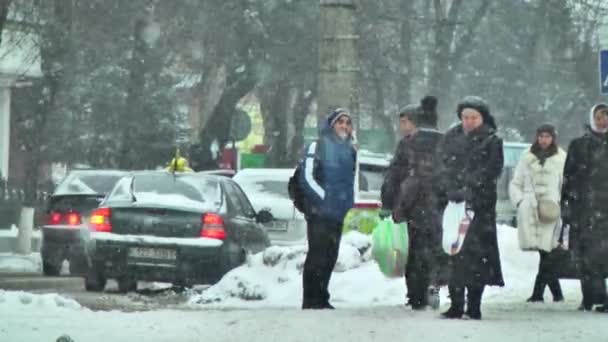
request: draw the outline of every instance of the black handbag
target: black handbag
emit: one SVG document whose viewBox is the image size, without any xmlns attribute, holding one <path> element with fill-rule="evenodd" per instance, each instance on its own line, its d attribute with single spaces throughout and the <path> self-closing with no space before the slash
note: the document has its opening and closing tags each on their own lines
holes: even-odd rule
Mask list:
<svg viewBox="0 0 608 342">
<path fill-rule="evenodd" d="M 563 279 L 580 279 L 582 272 L 581 273 L 582 261 L 578 253 L 577 253 L 571 248 L 563 247 L 567 246 L 571 247 L 570 232 L 570 225 L 564 225 L 561 230 L 559 239 L 560 245 L 548 253 L 547 262 L 555 272 L 558 278 Z"/>
<path fill-rule="evenodd" d="M 549 252 L 547 263 L 550 263 L 552 268 L 555 272 L 558 278 L 563 279 L 580 279 L 581 273 L 581 261 L 577 254 L 573 251 L 568 249 L 564 249 L 561 245 Z"/>
</svg>

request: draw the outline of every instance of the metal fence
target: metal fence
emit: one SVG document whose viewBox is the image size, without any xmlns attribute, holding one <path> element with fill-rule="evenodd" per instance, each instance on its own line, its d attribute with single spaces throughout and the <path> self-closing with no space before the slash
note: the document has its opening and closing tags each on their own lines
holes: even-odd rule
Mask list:
<svg viewBox="0 0 608 342">
<path fill-rule="evenodd" d="M 12 224 L 18 224 L 20 212 L 26 201 L 26 192 L 23 187 L 10 183 L 3 179 L 0 179 L 0 229 L 6 229 L 10 228 Z M 35 191 L 35 195 L 32 203 L 35 210 L 34 226 L 36 227 L 42 224 L 44 220 L 46 205 L 48 199 L 52 192 L 52 189 L 39 189 Z"/>
</svg>

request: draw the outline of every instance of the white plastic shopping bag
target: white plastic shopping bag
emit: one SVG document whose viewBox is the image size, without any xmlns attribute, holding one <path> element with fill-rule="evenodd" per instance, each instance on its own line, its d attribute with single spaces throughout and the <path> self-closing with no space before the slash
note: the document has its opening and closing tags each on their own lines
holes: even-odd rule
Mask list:
<svg viewBox="0 0 608 342">
<path fill-rule="evenodd" d="M 457 202 L 449 202 L 444 211 L 443 216 L 442 229 L 443 227 L 443 237 L 442 244 L 444 252 L 450 255 L 455 255 L 459 253 L 461 249 L 469 227 L 470 223 L 474 217 L 474 213 L 471 209 L 467 209 L 465 202 L 455 203 Z"/>
</svg>

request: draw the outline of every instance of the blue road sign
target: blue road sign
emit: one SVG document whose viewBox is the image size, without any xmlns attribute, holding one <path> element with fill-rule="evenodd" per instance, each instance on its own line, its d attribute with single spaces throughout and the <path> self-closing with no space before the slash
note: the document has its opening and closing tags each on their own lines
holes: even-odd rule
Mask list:
<svg viewBox="0 0 608 342">
<path fill-rule="evenodd" d="M 601 94 L 606 95 L 608 95 L 608 50 L 601 50 L 599 56 L 599 61 L 600 83 L 600 90 Z"/>
</svg>

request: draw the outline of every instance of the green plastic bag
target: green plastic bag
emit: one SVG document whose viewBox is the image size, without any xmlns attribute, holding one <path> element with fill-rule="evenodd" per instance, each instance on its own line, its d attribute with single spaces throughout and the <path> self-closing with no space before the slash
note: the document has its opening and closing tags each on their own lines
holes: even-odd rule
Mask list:
<svg viewBox="0 0 608 342">
<path fill-rule="evenodd" d="M 343 233 L 346 233 L 350 231 L 357 231 L 366 235 L 370 235 L 374 229 L 378 224 L 381 220 L 379 216 L 380 209 L 358 208 L 351 208 L 347 213 L 344 220 L 343 229 Z"/>
<path fill-rule="evenodd" d="M 379 266 L 382 273 L 388 277 L 400 277 L 404 275 L 408 256 L 408 250 L 409 244 L 407 226 L 406 222 L 397 224 L 393 222 L 392 218 L 388 217 L 378 223 L 374 229 L 372 235 L 372 256 Z"/>
</svg>

